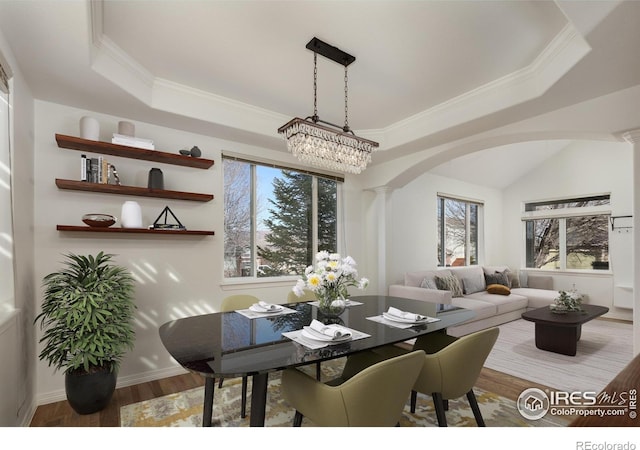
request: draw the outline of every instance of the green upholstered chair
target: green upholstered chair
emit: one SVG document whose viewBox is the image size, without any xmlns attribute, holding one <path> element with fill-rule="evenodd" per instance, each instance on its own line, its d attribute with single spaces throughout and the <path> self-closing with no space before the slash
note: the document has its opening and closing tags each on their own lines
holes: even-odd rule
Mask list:
<svg viewBox="0 0 640 450">
<path fill-rule="evenodd" d="M 422 370 L 414 386 L 411 401 L 411 412 L 415 412 L 417 397 L 417 392 L 431 395 L 433 399 L 439 426 L 447 426 L 445 411 L 445 401 L 458 398 L 466 394 L 478 426 L 485 426 L 473 389 L 486 359 L 490 353 L 499 335 L 499 328 L 495 327 L 480 331 L 455 339 L 448 337 L 442 341 L 443 345 L 448 340 L 452 341 L 434 353 L 426 355 Z M 417 339 L 413 349 L 421 348 L 421 341 Z M 432 343 L 424 346 L 429 347 Z"/>
<path fill-rule="evenodd" d="M 336 427 L 341 426 L 361 427 L 376 426 L 394 426 L 398 424 L 412 388 L 423 365 L 425 355 L 423 351 L 415 351 L 376 363 L 346 379 L 342 377 L 332 382 L 322 383 L 295 369 L 287 369 L 282 373 L 281 388 L 284 399 L 295 409 L 294 426 L 300 426 L 304 416 L 316 425 Z"/>
<path fill-rule="evenodd" d="M 259 299 L 252 295 L 238 294 L 229 296 L 223 299 L 220 310 L 224 312 L 234 311 L 240 309 L 246 309 L 259 301 Z M 241 417 L 246 418 L 246 402 L 247 396 L 248 376 L 242 376 L 242 382 Z M 218 388 L 222 387 L 224 378 L 220 378 Z"/>
<path fill-rule="evenodd" d="M 287 298 L 287 303 L 306 302 L 313 301 L 317 300 L 317 299 L 314 292 L 306 289 L 304 291 L 304 295 L 300 297 L 297 296 L 293 291 L 289 291 Z"/>
<path fill-rule="evenodd" d="M 448 401 L 466 395 L 471 407 L 478 426 L 485 426 L 473 389 L 482 368 L 498 337 L 499 328 L 495 327 L 457 338 L 447 335 L 445 330 L 420 336 L 416 340 L 413 348 L 409 350 L 400 346 L 385 346 L 375 350 L 359 353 L 348 357 L 342 376 L 350 377 L 367 367 L 379 361 L 412 351 L 421 350 L 426 353 L 424 365 L 412 391 L 410 412 L 415 413 L 418 392 L 432 396 L 439 426 L 443 427 L 447 426 L 445 412 L 448 408 Z"/>
</svg>

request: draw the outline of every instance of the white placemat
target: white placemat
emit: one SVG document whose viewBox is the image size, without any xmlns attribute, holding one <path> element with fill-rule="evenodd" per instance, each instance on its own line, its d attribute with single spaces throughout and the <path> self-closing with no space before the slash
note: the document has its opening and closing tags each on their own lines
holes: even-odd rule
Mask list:
<svg viewBox="0 0 640 450">
<path fill-rule="evenodd" d="M 287 332 L 282 333 L 282 335 L 308 348 L 313 349 L 318 349 L 326 347 L 330 345 L 337 345 L 365 338 L 370 337 L 370 335 L 359 331 L 344 327 L 350 331 L 352 335 L 352 339 L 335 343 L 331 343 L 322 341 L 318 341 L 307 338 L 301 334 L 303 330 L 298 330 Z"/>
<path fill-rule="evenodd" d="M 385 318 L 381 315 L 368 317 L 366 319 L 381 323 L 390 326 L 405 329 L 413 327 L 417 325 L 422 325 L 422 324 L 435 322 L 441 320 L 437 318 L 427 317 L 427 320 L 422 322 L 412 324 L 410 323 L 403 323 L 390 320 Z"/>
<path fill-rule="evenodd" d="M 235 310 L 235 312 L 244 316 L 250 319 L 253 319 L 267 317 L 273 317 L 286 314 L 297 313 L 297 311 L 283 306 L 281 311 L 273 312 L 259 312 L 248 309 Z"/>
</svg>

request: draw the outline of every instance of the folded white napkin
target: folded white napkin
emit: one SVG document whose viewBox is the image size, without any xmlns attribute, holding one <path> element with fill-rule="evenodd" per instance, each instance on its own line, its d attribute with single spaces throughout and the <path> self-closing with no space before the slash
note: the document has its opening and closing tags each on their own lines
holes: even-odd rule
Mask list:
<svg viewBox="0 0 640 450">
<path fill-rule="evenodd" d="M 258 304 L 260 307 L 268 311 L 276 310 L 280 308 L 279 305 L 271 304 L 263 301 L 259 301 Z"/>
<path fill-rule="evenodd" d="M 310 325 L 310 328 L 317 332 L 332 338 L 335 339 L 344 338 L 351 335 L 350 331 L 342 327 L 335 325 L 326 325 L 319 321 L 315 319 L 313 319 Z"/>
<path fill-rule="evenodd" d="M 387 314 L 396 317 L 408 320 L 418 321 L 426 319 L 427 317 L 422 315 L 403 311 L 393 307 L 389 307 Z"/>
</svg>

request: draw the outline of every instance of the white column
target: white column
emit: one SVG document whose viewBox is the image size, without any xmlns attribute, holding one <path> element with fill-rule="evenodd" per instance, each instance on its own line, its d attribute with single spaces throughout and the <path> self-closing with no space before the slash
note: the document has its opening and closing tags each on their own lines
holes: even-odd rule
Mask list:
<svg viewBox="0 0 640 450">
<path fill-rule="evenodd" d="M 392 189 L 386 186 L 375 188 L 376 198 L 376 213 L 378 218 L 377 225 L 377 269 L 378 279 L 377 292 L 381 295 L 387 295 L 387 272 L 386 268 L 387 254 L 387 224 L 389 214 L 387 204 L 388 196 Z"/>
<path fill-rule="evenodd" d="M 633 145 L 633 229 L 633 277 L 633 350 L 634 356 L 640 353 L 640 271 L 635 270 L 636 261 L 640 261 L 640 240 L 638 237 L 640 234 L 640 195 L 635 194 L 640 191 L 640 130 L 634 130 L 623 134 L 624 139 Z"/>
</svg>

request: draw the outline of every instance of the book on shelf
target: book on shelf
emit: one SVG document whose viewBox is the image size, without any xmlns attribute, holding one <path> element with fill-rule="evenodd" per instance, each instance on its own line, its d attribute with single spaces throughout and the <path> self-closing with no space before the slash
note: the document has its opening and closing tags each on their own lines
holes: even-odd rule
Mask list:
<svg viewBox="0 0 640 450">
<path fill-rule="evenodd" d="M 88 182 L 102 184 L 116 184 L 112 166 L 107 159 L 101 156 L 99 157 L 93 157 L 87 158 L 86 155 L 81 155 L 81 173 L 80 180 Z"/>
<path fill-rule="evenodd" d="M 112 139 L 112 143 L 127 146 L 147 149 L 154 150 L 155 148 L 153 141 L 149 139 L 140 138 L 118 134 L 114 132 Z"/>
</svg>

